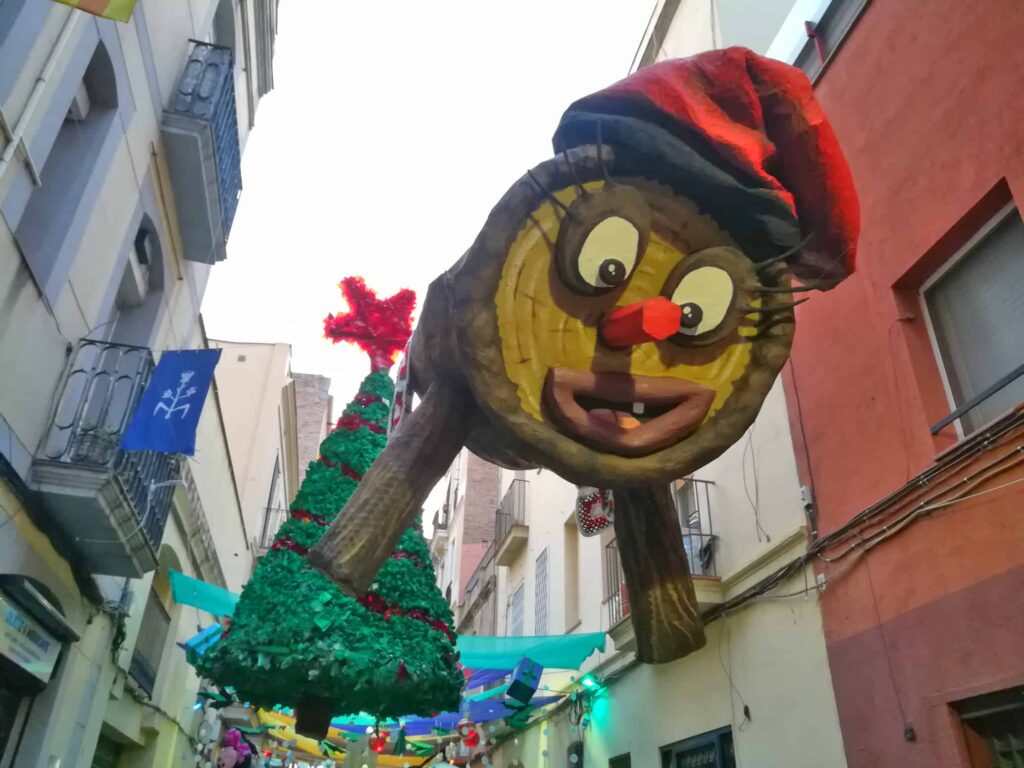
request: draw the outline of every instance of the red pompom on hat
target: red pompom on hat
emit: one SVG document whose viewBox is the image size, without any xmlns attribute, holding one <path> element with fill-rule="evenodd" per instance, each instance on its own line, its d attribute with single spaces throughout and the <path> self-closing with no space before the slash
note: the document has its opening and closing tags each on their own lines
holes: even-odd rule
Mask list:
<svg viewBox="0 0 1024 768">
<path fill-rule="evenodd" d="M 796 277 L 830 288 L 853 271 L 860 225 L 859 205 L 852 177 L 835 135 L 814 96 L 812 85 L 800 69 L 736 47 L 653 64 L 608 88 L 577 101 L 565 112 L 554 138 L 555 151 L 601 142 L 613 148 L 615 176 L 639 174 L 668 184 L 694 202 L 729 232 L 752 259 L 759 262 L 804 243 L 789 261 Z"/>
</svg>

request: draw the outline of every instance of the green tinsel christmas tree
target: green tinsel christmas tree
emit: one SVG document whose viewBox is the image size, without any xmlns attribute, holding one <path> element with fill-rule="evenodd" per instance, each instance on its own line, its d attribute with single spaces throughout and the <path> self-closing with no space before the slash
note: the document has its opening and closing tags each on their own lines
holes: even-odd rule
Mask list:
<svg viewBox="0 0 1024 768">
<path fill-rule="evenodd" d="M 320 458 L 310 464 L 287 519 L 243 590 L 228 631 L 197 663 L 199 673 L 221 686 L 233 686 L 239 698 L 262 706 L 283 705 L 297 707 L 297 730 L 319 737 L 325 736 L 330 716 L 365 712 L 383 719 L 458 709 L 464 678 L 458 667 L 452 614 L 436 584 L 427 544 L 419 527 L 407 529 L 390 559 L 383 565 L 369 594 L 357 599 L 346 596 L 330 580 L 309 565 L 304 557 L 345 504 L 384 445 L 394 385 L 388 373 L 394 353 L 408 339 L 413 296 L 408 290 L 381 302 L 356 278 L 347 278 L 341 286 L 349 302 L 350 313 L 327 319 L 327 335 L 334 340 L 353 340 L 370 353 L 373 369 L 320 449 Z"/>
</svg>

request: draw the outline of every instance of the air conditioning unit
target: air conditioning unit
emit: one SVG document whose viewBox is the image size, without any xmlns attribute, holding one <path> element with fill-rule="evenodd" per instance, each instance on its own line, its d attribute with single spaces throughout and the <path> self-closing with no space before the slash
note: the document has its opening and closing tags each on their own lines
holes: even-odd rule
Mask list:
<svg viewBox="0 0 1024 768">
<path fill-rule="evenodd" d="M 79 85 L 74 95 L 66 119 L 76 122 L 82 122 L 86 120 L 90 111 L 91 103 L 84 80 Z"/>
</svg>

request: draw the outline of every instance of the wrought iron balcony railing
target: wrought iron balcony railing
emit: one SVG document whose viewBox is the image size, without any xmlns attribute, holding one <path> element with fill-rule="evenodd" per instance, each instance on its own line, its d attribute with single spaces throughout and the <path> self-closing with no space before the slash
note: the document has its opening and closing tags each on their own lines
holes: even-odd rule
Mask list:
<svg viewBox="0 0 1024 768">
<path fill-rule="evenodd" d="M 497 549 L 496 560 L 498 565 L 508 565 L 513 562 L 520 551 L 524 548 L 528 534 L 528 528 L 526 520 L 526 495 L 527 481 L 523 479 L 514 479 L 504 495 L 496 512 L 495 523 L 495 541 Z"/>
<path fill-rule="evenodd" d="M 442 507 L 435 511 L 432 523 L 434 531 L 447 530 L 449 523 L 449 506 L 446 502 Z"/>
<path fill-rule="evenodd" d="M 691 575 L 701 577 L 716 577 L 715 548 L 718 537 L 714 532 L 710 494 L 711 482 L 687 477 L 682 485 L 676 488 L 674 492 L 681 533 L 681 546 L 686 554 Z M 630 613 L 629 599 L 616 542 L 614 540 L 606 545 L 604 554 L 605 600 L 609 614 L 609 626 L 613 626 Z"/>
<path fill-rule="evenodd" d="M 62 377 L 52 422 L 32 466 L 32 481 L 45 506 L 94 573 L 138 577 L 157 566 L 156 554 L 163 536 L 175 484 L 181 483 L 177 456 L 153 452 L 122 451 L 119 444 L 154 367 L 150 349 L 86 339 L 76 344 Z"/>
<path fill-rule="evenodd" d="M 234 67 L 231 49 L 195 41 L 173 95 L 164 113 L 161 126 L 168 157 L 186 259 L 211 264 L 226 257 L 226 244 L 241 193 L 240 146 L 234 87 Z"/>
</svg>

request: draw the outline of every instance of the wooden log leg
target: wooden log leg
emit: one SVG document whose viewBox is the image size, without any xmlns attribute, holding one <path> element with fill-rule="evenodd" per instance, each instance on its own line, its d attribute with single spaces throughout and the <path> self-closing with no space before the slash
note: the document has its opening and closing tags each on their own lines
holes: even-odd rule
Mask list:
<svg viewBox="0 0 1024 768">
<path fill-rule="evenodd" d="M 466 437 L 469 396 L 448 385 L 432 388 L 375 460 L 342 511 L 307 556 L 311 565 L 326 574 L 346 593 L 352 596 L 362 596 L 368 592 L 383 562 L 391 554 L 404 531 L 411 525 L 431 490 L 447 469 L 463 446 Z"/>
<path fill-rule="evenodd" d="M 627 587 L 639 661 L 649 663 L 664 663 L 680 658 L 704 646 L 706 640 L 674 506 L 668 487 L 658 486 L 614 490 L 616 541 Z"/>
</svg>

